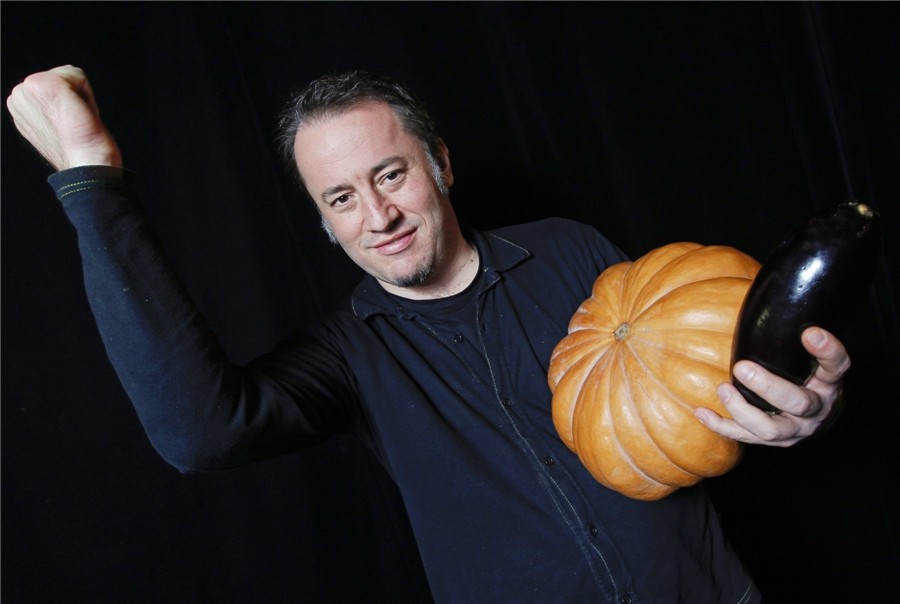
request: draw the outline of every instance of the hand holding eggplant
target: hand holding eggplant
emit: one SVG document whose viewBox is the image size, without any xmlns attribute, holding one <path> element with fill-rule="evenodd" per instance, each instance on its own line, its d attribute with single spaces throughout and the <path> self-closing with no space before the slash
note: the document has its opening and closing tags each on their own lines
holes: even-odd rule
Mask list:
<svg viewBox="0 0 900 604">
<path fill-rule="evenodd" d="M 821 211 L 793 231 L 764 263 L 749 290 L 740 313 L 734 339 L 732 358 L 733 384 L 721 384 L 717 393 L 734 420 L 727 420 L 707 409 L 699 409 L 695 415 L 711 429 L 724 436 L 749 443 L 789 446 L 814 433 L 829 416 L 840 397 L 841 379 L 851 363 L 846 350 L 834 333 L 845 329 L 862 292 L 868 289 L 874 276 L 880 246 L 881 228 L 878 213 L 867 204 L 848 202 Z"/>
<path fill-rule="evenodd" d="M 840 401 L 842 377 L 850 367 L 850 358 L 841 342 L 833 335 L 817 326 L 804 330 L 801 340 L 803 346 L 819 365 L 812 377 L 802 387 L 775 375 L 756 363 L 747 360 L 736 363 L 734 371 L 743 383 L 779 409 L 781 413 L 773 415 L 747 402 L 732 383 L 722 383 L 718 389 L 718 395 L 733 419 L 724 418 L 709 409 L 697 408 L 695 416 L 709 428 L 722 436 L 746 443 L 788 447 L 815 433 L 831 415 Z"/>
</svg>

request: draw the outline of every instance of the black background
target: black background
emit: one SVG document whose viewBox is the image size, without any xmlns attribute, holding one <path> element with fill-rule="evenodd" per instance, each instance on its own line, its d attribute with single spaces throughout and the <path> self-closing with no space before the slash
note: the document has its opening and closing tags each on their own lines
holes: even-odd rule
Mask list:
<svg viewBox="0 0 900 604">
<path fill-rule="evenodd" d="M 731 245 L 762 259 L 788 229 L 818 208 L 853 197 L 869 202 L 881 211 L 887 235 L 877 280 L 870 292 L 859 292 L 860 308 L 844 338 L 855 364 L 846 381 L 847 410 L 831 433 L 788 450 L 751 448 L 736 471 L 708 482 L 731 540 L 771 602 L 897 601 L 898 339 L 897 288 L 900 121 L 897 10 L 891 3 L 506 4 L 502 3 L 2 3 L 2 81 L 4 96 L 29 73 L 69 62 L 87 70 L 106 122 L 118 139 L 128 167 L 139 175 L 141 194 L 168 253 L 233 360 L 243 363 L 271 346 L 292 326 L 320 315 L 349 290 L 359 273 L 323 237 L 314 211 L 299 193 L 274 150 L 275 118 L 288 90 L 329 71 L 363 68 L 392 74 L 416 89 L 432 108 L 449 149 L 457 183 L 451 194 L 462 220 L 483 228 L 558 214 L 593 224 L 634 257 L 678 239 Z M 17 136 L 7 113 L 2 119 L 2 572 L 3 602 L 394 602 L 427 600 L 427 590 L 398 495 L 376 463 L 353 442 L 338 440 L 299 455 L 219 474 L 181 476 L 156 457 L 108 363 L 85 300 L 74 233 L 44 180 L 51 170 Z"/>
</svg>

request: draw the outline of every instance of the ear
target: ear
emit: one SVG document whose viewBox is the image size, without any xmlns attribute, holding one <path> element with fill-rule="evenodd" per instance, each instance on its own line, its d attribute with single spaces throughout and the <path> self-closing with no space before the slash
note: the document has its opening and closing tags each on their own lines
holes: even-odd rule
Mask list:
<svg viewBox="0 0 900 604">
<path fill-rule="evenodd" d="M 453 176 L 448 149 L 442 138 L 438 142 L 438 151 L 436 159 L 444 179 L 445 186 L 449 189 L 453 184 Z"/>
</svg>

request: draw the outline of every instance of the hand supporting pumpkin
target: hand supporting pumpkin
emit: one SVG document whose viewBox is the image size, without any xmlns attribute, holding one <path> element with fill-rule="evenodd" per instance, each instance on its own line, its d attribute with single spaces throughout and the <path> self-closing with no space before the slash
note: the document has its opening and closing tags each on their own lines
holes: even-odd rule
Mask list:
<svg viewBox="0 0 900 604">
<path fill-rule="evenodd" d="M 772 374 L 751 361 L 741 361 L 735 367 L 735 373 L 746 386 L 780 409 L 783 413 L 771 415 L 746 402 L 731 383 L 723 383 L 717 388 L 718 395 L 733 419 L 727 419 L 706 408 L 696 408 L 695 415 L 704 425 L 722 436 L 746 443 L 785 447 L 793 445 L 818 431 L 835 410 L 840 401 L 842 378 L 850 366 L 850 359 L 842 343 L 833 335 L 821 328 L 810 327 L 802 335 L 802 342 L 807 351 L 817 359 L 819 365 L 813 377 L 803 386 L 798 386 Z"/>
</svg>

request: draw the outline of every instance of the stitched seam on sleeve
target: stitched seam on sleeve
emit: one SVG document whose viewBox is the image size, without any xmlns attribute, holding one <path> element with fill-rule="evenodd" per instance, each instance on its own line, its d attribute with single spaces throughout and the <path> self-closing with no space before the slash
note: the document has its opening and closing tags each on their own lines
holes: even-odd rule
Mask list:
<svg viewBox="0 0 900 604">
<path fill-rule="evenodd" d="M 58 198 L 61 199 L 72 194 L 87 190 L 106 188 L 120 188 L 125 183 L 113 182 L 111 183 L 102 179 L 92 179 L 90 180 L 85 180 L 73 183 L 60 187 L 57 193 Z"/>
</svg>

